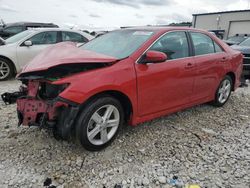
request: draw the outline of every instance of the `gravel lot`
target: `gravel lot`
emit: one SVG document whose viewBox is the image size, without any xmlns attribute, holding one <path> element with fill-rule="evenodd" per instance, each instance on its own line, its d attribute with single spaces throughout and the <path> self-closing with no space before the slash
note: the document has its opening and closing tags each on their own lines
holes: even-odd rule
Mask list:
<svg viewBox="0 0 250 188">
<path fill-rule="evenodd" d="M 15 105 L 6 106 L 0 100 L 0 178 L 0 187 L 42 187 L 46 178 L 51 178 L 54 186 L 67 188 L 76 187 L 101 187 L 112 188 L 116 185 L 122 185 L 122 187 L 176 187 L 183 185 L 197 184 L 203 187 L 212 188 L 219 187 L 250 188 L 250 88 L 245 88 L 233 93 L 228 103 L 222 108 L 217 108 L 207 105 L 199 106 L 145 123 L 135 127 L 125 127 L 113 144 L 102 152 L 88 152 L 75 143 L 55 140 L 50 131 L 33 128 L 17 127 L 17 121 L 15 109 Z M 0 92 L 16 90 L 19 83 L 14 80 L 0 83 Z M 174 185 L 173 176 L 178 176 L 178 182 Z"/>
</svg>

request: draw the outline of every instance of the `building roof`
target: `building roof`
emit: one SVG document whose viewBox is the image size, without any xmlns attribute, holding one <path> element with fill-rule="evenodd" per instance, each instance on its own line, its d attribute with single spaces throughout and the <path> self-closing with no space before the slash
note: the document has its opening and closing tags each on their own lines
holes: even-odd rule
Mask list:
<svg viewBox="0 0 250 188">
<path fill-rule="evenodd" d="M 207 13 L 193 14 L 193 16 L 208 15 L 219 14 L 234 13 L 246 12 L 250 12 L 250 9 L 245 9 L 247 10 L 237 10 L 229 11 L 215 12 Z"/>
</svg>

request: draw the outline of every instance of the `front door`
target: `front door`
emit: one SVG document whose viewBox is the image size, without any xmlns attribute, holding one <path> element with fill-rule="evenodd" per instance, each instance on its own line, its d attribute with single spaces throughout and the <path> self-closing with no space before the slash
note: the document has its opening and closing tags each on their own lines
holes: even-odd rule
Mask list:
<svg viewBox="0 0 250 188">
<path fill-rule="evenodd" d="M 140 116 L 158 112 L 183 105 L 189 103 L 193 90 L 194 77 L 196 68 L 194 62 L 193 57 L 189 57 L 190 53 L 187 37 L 185 32 L 179 31 L 174 32 L 170 32 L 166 34 L 157 41 L 149 50 L 153 50 L 163 52 L 168 56 L 168 60 L 162 63 L 138 64 L 135 65 L 137 76 L 138 102 L 138 108 Z"/>
<path fill-rule="evenodd" d="M 49 46 L 53 44 L 57 43 L 57 32 L 55 31 L 50 31 L 46 32 L 42 32 L 35 35 L 29 39 L 26 40 L 32 42 L 32 45 L 30 46 L 25 46 L 24 42 L 17 47 L 17 57 L 19 65 L 22 67 L 29 62 L 44 49 Z"/>
</svg>

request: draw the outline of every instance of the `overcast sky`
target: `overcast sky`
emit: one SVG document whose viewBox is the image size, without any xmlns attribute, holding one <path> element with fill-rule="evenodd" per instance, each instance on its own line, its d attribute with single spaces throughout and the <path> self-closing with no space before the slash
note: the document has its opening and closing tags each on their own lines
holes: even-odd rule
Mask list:
<svg viewBox="0 0 250 188">
<path fill-rule="evenodd" d="M 218 11 L 237 10 L 245 9 L 249 8 L 248 0 L 170 0 L 0 0 L 0 17 L 6 22 L 28 21 L 51 22 L 55 23 L 61 26 L 68 26 L 75 25 L 81 28 L 91 29 L 114 28 L 122 26 L 167 24 L 172 22 L 191 21 L 193 13 L 201 13 Z"/>
</svg>

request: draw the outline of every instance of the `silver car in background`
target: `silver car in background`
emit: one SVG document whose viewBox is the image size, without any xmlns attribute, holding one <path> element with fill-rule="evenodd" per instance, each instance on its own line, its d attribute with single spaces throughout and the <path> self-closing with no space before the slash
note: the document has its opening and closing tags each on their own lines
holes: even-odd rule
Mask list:
<svg viewBox="0 0 250 188">
<path fill-rule="evenodd" d="M 69 41 L 79 43 L 76 45 L 80 45 L 85 43 L 94 38 L 94 37 L 84 32 L 67 29 L 53 28 L 40 28 L 38 29 L 33 29 L 27 30 L 11 37 L 4 41 L 4 44 L 0 46 L 0 81 L 6 80 L 14 76 L 15 74 L 20 72 L 22 68 L 38 54 L 44 49 L 56 43 Z"/>
</svg>

